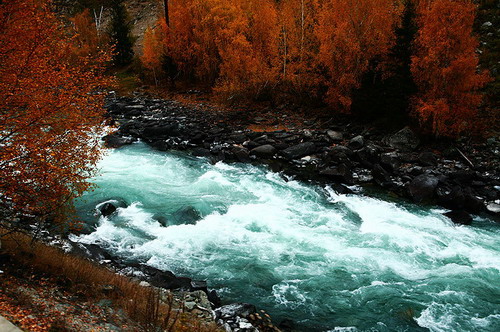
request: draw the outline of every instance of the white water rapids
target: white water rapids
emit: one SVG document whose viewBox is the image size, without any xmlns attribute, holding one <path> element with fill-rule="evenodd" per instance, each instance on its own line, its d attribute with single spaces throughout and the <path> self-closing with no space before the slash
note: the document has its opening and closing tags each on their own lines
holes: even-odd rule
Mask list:
<svg viewBox="0 0 500 332">
<path fill-rule="evenodd" d="M 226 302 L 249 302 L 269 312 L 275 321 L 287 318 L 292 319 L 300 330 L 313 331 L 333 330 L 342 331 L 500 331 L 500 227 L 492 221 L 476 217 L 472 226 L 456 226 L 437 210 L 358 195 L 339 195 L 328 189 L 287 179 L 264 168 L 240 164 L 214 164 L 185 155 L 157 152 L 140 143 L 112 151 L 100 162 L 101 174 L 94 179 L 98 186 L 97 190 L 87 193 L 78 203 L 79 212 L 86 222 L 97 225 L 91 234 L 79 236 L 77 241 L 99 244 L 125 260 L 141 262 L 196 279 L 206 279 Z M 109 218 L 94 217 L 95 205 L 111 199 L 122 200 L 128 205 Z"/>
</svg>

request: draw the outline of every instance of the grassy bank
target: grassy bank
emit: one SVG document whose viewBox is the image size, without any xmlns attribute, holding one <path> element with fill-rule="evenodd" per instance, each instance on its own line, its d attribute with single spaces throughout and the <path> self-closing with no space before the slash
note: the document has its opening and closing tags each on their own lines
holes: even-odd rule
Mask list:
<svg viewBox="0 0 500 332">
<path fill-rule="evenodd" d="M 139 285 L 137 281 L 132 280 L 82 258 L 70 255 L 57 248 L 48 246 L 22 233 L 13 233 L 2 238 L 2 247 L 0 257 L 0 268 L 3 272 L 0 281 L 0 313 L 22 328 L 31 331 L 40 331 L 111 330 L 115 327 L 122 331 L 217 331 L 217 326 L 182 310 L 182 304 L 169 292 Z"/>
</svg>

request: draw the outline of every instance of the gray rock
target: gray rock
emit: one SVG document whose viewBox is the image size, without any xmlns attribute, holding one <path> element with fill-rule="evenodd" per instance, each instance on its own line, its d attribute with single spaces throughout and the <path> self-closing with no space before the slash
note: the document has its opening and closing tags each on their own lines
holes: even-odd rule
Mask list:
<svg viewBox="0 0 500 332">
<path fill-rule="evenodd" d="M 185 301 L 184 306 L 188 311 L 192 311 L 196 306 L 196 302 L 186 302 Z"/>
<path fill-rule="evenodd" d="M 437 157 L 434 153 L 430 152 L 423 152 L 419 155 L 418 160 L 423 166 L 433 166 L 437 165 L 438 161 Z"/>
<path fill-rule="evenodd" d="M 349 147 L 355 150 L 360 149 L 364 146 L 365 143 L 364 140 L 363 136 L 359 135 L 350 140 L 349 143 Z"/>
<path fill-rule="evenodd" d="M 234 317 L 240 317 L 247 318 L 251 314 L 255 313 L 256 309 L 254 305 L 246 303 L 232 303 L 234 304 L 225 305 L 215 310 L 216 316 L 219 318 L 226 319 Z"/>
<path fill-rule="evenodd" d="M 255 148 L 250 151 L 250 155 L 254 155 L 260 158 L 271 158 L 275 155 L 277 151 L 275 147 L 269 144 L 259 146 Z"/>
<path fill-rule="evenodd" d="M 409 193 L 413 200 L 418 203 L 433 200 L 436 188 L 439 182 L 438 178 L 434 176 L 426 174 L 422 174 L 414 178 L 409 185 Z"/>
<path fill-rule="evenodd" d="M 500 204 L 498 204 L 494 202 L 491 202 L 486 205 L 486 207 L 487 211 L 494 214 L 500 214 Z"/>
<path fill-rule="evenodd" d="M 300 158 L 314 153 L 317 149 L 315 144 L 311 142 L 305 142 L 290 147 L 282 151 L 282 153 L 285 158 L 289 160 Z"/>
<path fill-rule="evenodd" d="M 398 154 L 395 152 L 391 152 L 389 153 L 384 153 L 380 155 L 380 161 L 383 167 L 384 166 L 387 170 L 392 171 L 398 169 L 401 164 L 400 158 Z"/>
<path fill-rule="evenodd" d="M 343 140 L 343 136 L 342 132 L 330 130 L 328 130 L 327 133 L 328 137 L 334 142 L 338 142 Z"/>
<path fill-rule="evenodd" d="M 390 136 L 388 140 L 388 144 L 392 147 L 399 150 L 408 152 L 412 151 L 418 146 L 420 142 L 418 138 L 412 130 L 409 127 L 405 127 L 399 131 L 391 136 Z"/>
</svg>

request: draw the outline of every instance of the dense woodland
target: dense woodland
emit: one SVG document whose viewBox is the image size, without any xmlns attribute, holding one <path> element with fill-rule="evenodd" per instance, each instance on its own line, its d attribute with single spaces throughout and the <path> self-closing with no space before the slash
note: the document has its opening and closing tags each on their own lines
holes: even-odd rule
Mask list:
<svg viewBox="0 0 500 332">
<path fill-rule="evenodd" d="M 132 47 L 136 38 L 130 32 L 134 20 L 129 15 L 123 1 L 91 1 L 12 0 L 0 2 L 0 120 L 1 144 L 0 191 L 4 200 L 13 206 L 35 214 L 67 209 L 65 204 L 88 188 L 87 180 L 99 155 L 97 149 L 98 131 L 103 122 L 101 107 L 107 89 L 111 87 L 113 72 L 122 68 L 131 68 L 143 78 L 144 82 L 167 90 L 186 85 L 207 87 L 216 99 L 232 104 L 244 101 L 281 103 L 286 100 L 312 107 L 328 105 L 324 112 L 361 113 L 372 119 L 379 117 L 406 117 L 418 124 L 423 133 L 454 138 L 473 133 L 490 133 L 498 118 L 499 56 L 499 39 L 494 27 L 499 18 L 497 1 L 443 0 L 210 0 L 157 1 L 157 22 L 145 30 L 142 54 L 133 54 Z"/>
</svg>

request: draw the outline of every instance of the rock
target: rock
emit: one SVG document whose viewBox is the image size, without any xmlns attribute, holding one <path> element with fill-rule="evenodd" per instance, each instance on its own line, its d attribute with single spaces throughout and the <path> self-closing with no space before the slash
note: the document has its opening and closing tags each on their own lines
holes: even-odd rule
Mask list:
<svg viewBox="0 0 500 332">
<path fill-rule="evenodd" d="M 195 291 L 202 291 L 206 292 L 208 291 L 207 286 L 207 282 L 203 280 L 192 280 L 191 283 L 191 289 Z"/>
<path fill-rule="evenodd" d="M 125 202 L 120 199 L 111 199 L 106 201 L 105 201 L 96 205 L 96 209 L 102 216 L 106 217 L 112 214 L 116 211 L 118 207 L 126 207 L 127 205 Z"/>
<path fill-rule="evenodd" d="M 117 148 L 121 147 L 125 145 L 129 145 L 138 140 L 135 138 L 127 137 L 123 137 L 119 135 L 115 134 L 111 134 L 103 137 L 102 139 L 105 143 L 105 146 L 109 148 Z"/>
<path fill-rule="evenodd" d="M 342 132 L 330 130 L 329 130 L 326 132 L 331 141 L 335 142 L 339 142 L 343 140 L 343 136 Z"/>
<path fill-rule="evenodd" d="M 391 178 L 389 173 L 379 164 L 375 164 L 373 167 L 372 171 L 372 175 L 376 183 L 382 186 L 384 186 L 390 183 L 391 182 Z"/>
<path fill-rule="evenodd" d="M 248 149 L 247 149 L 243 147 L 234 147 L 231 151 L 235 157 L 238 161 L 243 163 L 250 162 L 249 152 Z"/>
<path fill-rule="evenodd" d="M 401 163 L 399 156 L 399 154 L 395 152 L 391 152 L 389 153 L 385 153 L 380 155 L 380 162 L 383 167 L 389 171 L 394 171 L 398 169 L 400 167 Z"/>
<path fill-rule="evenodd" d="M 197 221 L 201 219 L 201 216 L 199 212 L 192 206 L 184 206 L 179 209 L 173 213 L 170 219 L 169 219 L 171 223 L 177 225 L 190 224 L 194 225 Z"/>
<path fill-rule="evenodd" d="M 109 203 L 105 203 L 99 208 L 99 212 L 100 210 L 102 216 L 106 217 L 114 213 L 116 210 L 117 209 L 113 204 Z"/>
<path fill-rule="evenodd" d="M 388 140 L 388 144 L 392 147 L 399 150 L 408 152 L 412 151 L 418 146 L 420 142 L 418 138 L 412 130 L 409 127 L 405 127 L 399 131 L 391 136 L 390 136 Z"/>
<path fill-rule="evenodd" d="M 436 155 L 434 153 L 430 152 L 423 152 L 419 155 L 418 160 L 422 166 L 434 166 L 438 164 L 438 160 Z"/>
<path fill-rule="evenodd" d="M 190 302 L 186 302 L 185 301 L 184 306 L 188 311 L 192 311 L 196 306 L 196 302 L 188 301 Z"/>
<path fill-rule="evenodd" d="M 144 128 L 142 132 L 142 137 L 146 139 L 163 139 L 179 135 L 178 126 L 177 124 L 169 124 L 171 125 L 153 126 Z"/>
<path fill-rule="evenodd" d="M 349 147 L 355 150 L 361 149 L 364 145 L 365 144 L 363 136 L 359 135 L 350 140 L 349 143 Z"/>
<path fill-rule="evenodd" d="M 414 178 L 409 185 L 409 193 L 411 197 L 415 202 L 419 203 L 432 200 L 434 197 L 435 191 L 439 181 L 437 177 L 431 175 L 423 174 Z"/>
<path fill-rule="evenodd" d="M 291 146 L 288 148 L 282 151 L 282 154 L 286 159 L 291 160 L 299 158 L 315 153 L 317 148 L 315 144 L 311 142 L 306 142 Z"/>
<path fill-rule="evenodd" d="M 354 152 L 352 150 L 345 146 L 341 145 L 337 145 L 333 147 L 332 147 L 329 149 L 331 154 L 343 153 L 347 156 L 350 157 L 352 156 Z"/>
<path fill-rule="evenodd" d="M 212 290 L 208 292 L 207 297 L 208 295 L 208 300 L 212 303 L 214 307 L 218 307 L 221 306 L 221 300 L 216 291 L 214 290 Z"/>
<path fill-rule="evenodd" d="M 353 179 L 351 169 L 342 164 L 337 167 L 330 167 L 320 171 L 320 175 L 326 176 L 331 179 L 337 181 L 350 184 L 350 182 L 351 184 Z"/>
<path fill-rule="evenodd" d="M 484 201 L 479 198 L 475 196 L 471 193 L 466 193 L 465 195 L 464 206 L 466 210 L 467 211 L 474 214 L 477 214 L 484 211 L 485 210 Z"/>
<path fill-rule="evenodd" d="M 500 204 L 498 204 L 494 202 L 491 202 L 486 205 L 486 210 L 491 213 L 498 214 L 500 214 Z"/>
<path fill-rule="evenodd" d="M 254 155 L 260 158 L 266 159 L 270 159 L 271 158 L 275 155 L 277 151 L 275 147 L 269 144 L 265 144 L 267 145 L 262 145 L 255 148 L 250 151 L 250 155 Z"/>
<path fill-rule="evenodd" d="M 149 276 L 148 280 L 151 285 L 162 288 L 167 289 L 180 289 L 190 291 L 191 289 L 191 278 L 179 277 L 175 276 L 172 272 L 168 271 L 163 271 L 146 265 L 138 264 L 137 267 L 145 274 Z"/>
<path fill-rule="evenodd" d="M 216 309 L 215 312 L 217 319 L 221 318 L 225 320 L 229 318 L 237 317 L 241 317 L 246 318 L 251 314 L 255 313 L 256 309 L 254 305 L 246 303 L 232 303 L 234 304 L 225 305 L 221 307 Z"/>
<path fill-rule="evenodd" d="M 457 185 L 450 189 L 439 188 L 435 191 L 438 198 L 438 204 L 448 209 L 454 210 L 463 209 L 464 205 L 465 197 L 461 186 Z"/>
<path fill-rule="evenodd" d="M 229 140 L 235 143 L 240 144 L 246 141 L 246 135 L 242 133 L 234 133 L 229 136 Z"/>
<path fill-rule="evenodd" d="M 462 210 L 454 210 L 443 214 L 446 216 L 451 219 L 454 223 L 465 225 L 470 225 L 472 221 L 472 218 L 466 211 Z"/>
<path fill-rule="evenodd" d="M 209 157 L 211 156 L 211 152 L 207 149 L 199 147 L 197 147 L 192 150 L 192 154 L 193 156 L 204 157 Z"/>
</svg>

